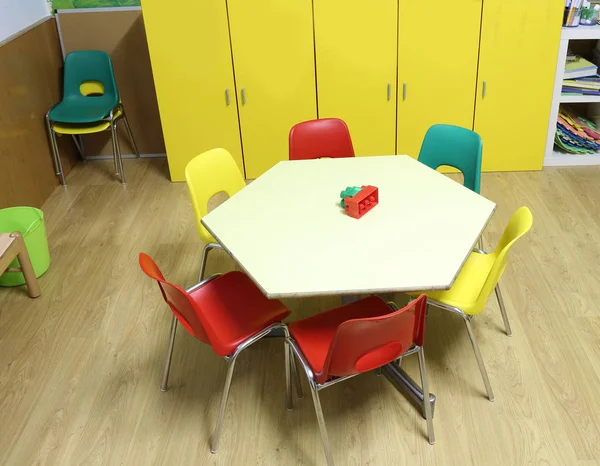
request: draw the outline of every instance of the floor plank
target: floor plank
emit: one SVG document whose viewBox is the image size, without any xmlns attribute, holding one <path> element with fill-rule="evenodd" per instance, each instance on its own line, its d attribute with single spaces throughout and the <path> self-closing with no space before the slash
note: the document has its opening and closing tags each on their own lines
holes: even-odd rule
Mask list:
<svg viewBox="0 0 600 466">
<path fill-rule="evenodd" d="M 155 257 L 168 278 L 185 286 L 195 283 L 203 245 L 198 238 L 186 186 L 168 182 L 165 159 L 124 160 L 129 184 L 123 188 L 113 176 L 110 161 L 82 163 L 69 175 L 67 188 L 58 187 L 44 206 L 52 260 L 51 268 L 40 280 L 43 296 L 32 301 L 22 288 L 0 289 L 0 464 L 15 465 L 43 464 L 152 465 L 325 464 L 311 396 L 298 401 L 292 413 L 285 410 L 282 344 L 279 340 L 262 341 L 241 356 L 237 365 L 219 453 L 211 456 L 208 444 L 225 375 L 226 365 L 207 347 L 180 330 L 176 342 L 169 392 L 161 393 L 159 387 L 171 316 L 154 284 L 140 272 L 136 257 L 141 250 Z M 431 389 L 439 397 L 434 420 L 437 442 L 433 447 L 427 443 L 425 422 L 385 378 L 369 373 L 322 391 L 322 403 L 337 465 L 494 464 L 594 465 L 600 457 L 600 399 L 595 395 L 600 384 L 600 288 L 597 284 L 600 268 L 600 167 L 574 167 L 527 173 L 483 174 L 483 194 L 499 204 L 484 237 L 486 248 L 494 247 L 512 213 L 521 205 L 529 205 L 534 215 L 534 229 L 515 249 L 501 282 L 514 336 L 506 337 L 497 303 L 491 298 L 484 313 L 474 319 L 474 326 L 496 395 L 494 404 L 488 401 L 462 321 L 451 314 L 432 310 L 427 322 L 426 353 Z M 339 297 L 285 301 L 296 319 L 338 305 Z M 226 272 L 237 267 L 224 252 L 211 252 L 208 272 Z M 417 377 L 417 361 L 408 359 L 404 366 Z"/>
</svg>

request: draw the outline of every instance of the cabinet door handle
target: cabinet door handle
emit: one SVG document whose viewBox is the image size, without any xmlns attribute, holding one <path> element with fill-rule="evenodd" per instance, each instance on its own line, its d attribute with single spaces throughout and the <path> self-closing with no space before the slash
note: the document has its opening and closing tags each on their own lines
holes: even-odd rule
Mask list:
<svg viewBox="0 0 600 466">
<path fill-rule="evenodd" d="M 482 98 L 484 98 L 486 97 L 487 89 L 487 82 L 485 81 L 483 81 L 482 96 Z"/>
<path fill-rule="evenodd" d="M 387 100 L 390 101 L 391 99 L 391 83 L 388 83 L 387 86 Z"/>
<path fill-rule="evenodd" d="M 241 94 L 242 104 L 245 105 L 246 103 L 246 97 L 245 88 L 242 88 L 241 90 Z"/>
<path fill-rule="evenodd" d="M 407 83 L 403 83 L 403 100 L 406 100 L 407 96 Z"/>
<path fill-rule="evenodd" d="M 229 106 L 231 102 L 230 99 L 230 97 L 229 88 L 226 88 L 225 91 L 226 105 Z"/>
</svg>

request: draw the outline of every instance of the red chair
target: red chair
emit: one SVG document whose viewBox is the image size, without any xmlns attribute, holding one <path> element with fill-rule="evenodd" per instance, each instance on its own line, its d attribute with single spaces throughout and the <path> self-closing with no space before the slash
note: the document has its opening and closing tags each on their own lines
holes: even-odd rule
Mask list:
<svg viewBox="0 0 600 466">
<path fill-rule="evenodd" d="M 160 391 L 166 391 L 175 336 L 178 321 L 194 337 L 211 346 L 216 354 L 223 357 L 229 365 L 210 452 L 216 453 L 236 359 L 242 350 L 277 329 L 282 330 L 285 336 L 290 337 L 287 328 L 281 321 L 291 313 L 280 301 L 267 299 L 245 274 L 236 271 L 221 275 L 214 275 L 200 282 L 186 291 L 166 280 L 156 264 L 148 255 L 140 252 L 139 259 L 140 265 L 145 274 L 157 281 L 163 297 L 171 309 L 174 315 L 166 364 Z M 295 367 L 287 337 L 285 343 L 285 363 L 287 408 L 292 409 L 292 399 L 290 383 L 290 369 Z M 302 397 L 300 385 L 296 372 L 296 381 L 298 396 Z"/>
<path fill-rule="evenodd" d="M 333 465 L 333 459 L 318 393 L 321 389 L 364 372 L 379 368 L 398 359 L 414 353 L 418 353 L 422 388 L 425 400 L 429 400 L 429 392 L 424 359 L 423 346 L 427 297 L 422 295 L 399 311 L 389 306 L 381 298 L 373 296 L 291 323 L 288 327 L 291 335 L 289 342 L 305 371 L 309 380 L 328 465 Z M 424 403 L 430 445 L 435 443 L 430 403 Z"/>
<path fill-rule="evenodd" d="M 332 158 L 337 158 L 354 157 L 354 151 L 348 128 L 344 121 L 336 118 L 326 118 L 299 123 L 292 128 L 289 135 L 289 160 L 304 160 L 321 158 L 325 157 Z"/>
</svg>

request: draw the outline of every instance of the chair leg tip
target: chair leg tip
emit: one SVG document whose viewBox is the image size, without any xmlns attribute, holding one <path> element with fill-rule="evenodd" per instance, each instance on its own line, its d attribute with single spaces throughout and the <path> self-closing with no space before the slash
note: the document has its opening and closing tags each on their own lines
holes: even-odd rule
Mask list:
<svg viewBox="0 0 600 466">
<path fill-rule="evenodd" d="M 435 439 L 433 440 L 429 440 L 429 444 L 432 445 L 436 444 L 435 443 Z"/>
<path fill-rule="evenodd" d="M 216 450 L 211 447 L 210 450 L 212 454 L 216 454 L 217 452 L 217 450 Z"/>
<path fill-rule="evenodd" d="M 166 387 L 162 387 L 161 386 L 160 391 L 163 393 L 167 392 L 168 388 Z"/>
<path fill-rule="evenodd" d="M 495 397 L 491 396 L 493 397 L 488 397 L 490 402 L 494 402 L 495 401 Z"/>
<path fill-rule="evenodd" d="M 296 397 L 300 400 L 301 400 L 305 397 L 304 396 L 303 394 L 299 395 Z"/>
</svg>

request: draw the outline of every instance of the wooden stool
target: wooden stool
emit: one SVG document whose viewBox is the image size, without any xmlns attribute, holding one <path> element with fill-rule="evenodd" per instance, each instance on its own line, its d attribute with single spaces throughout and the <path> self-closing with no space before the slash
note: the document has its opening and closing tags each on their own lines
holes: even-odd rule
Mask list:
<svg viewBox="0 0 600 466">
<path fill-rule="evenodd" d="M 35 298 L 41 295 L 40 290 L 29 256 L 25 243 L 22 236 L 19 232 L 14 232 L 9 234 L 5 233 L 0 233 L 0 276 L 7 269 L 16 256 L 21 268 L 10 268 L 9 271 L 19 271 L 23 273 L 28 289 L 30 297 Z"/>
</svg>

